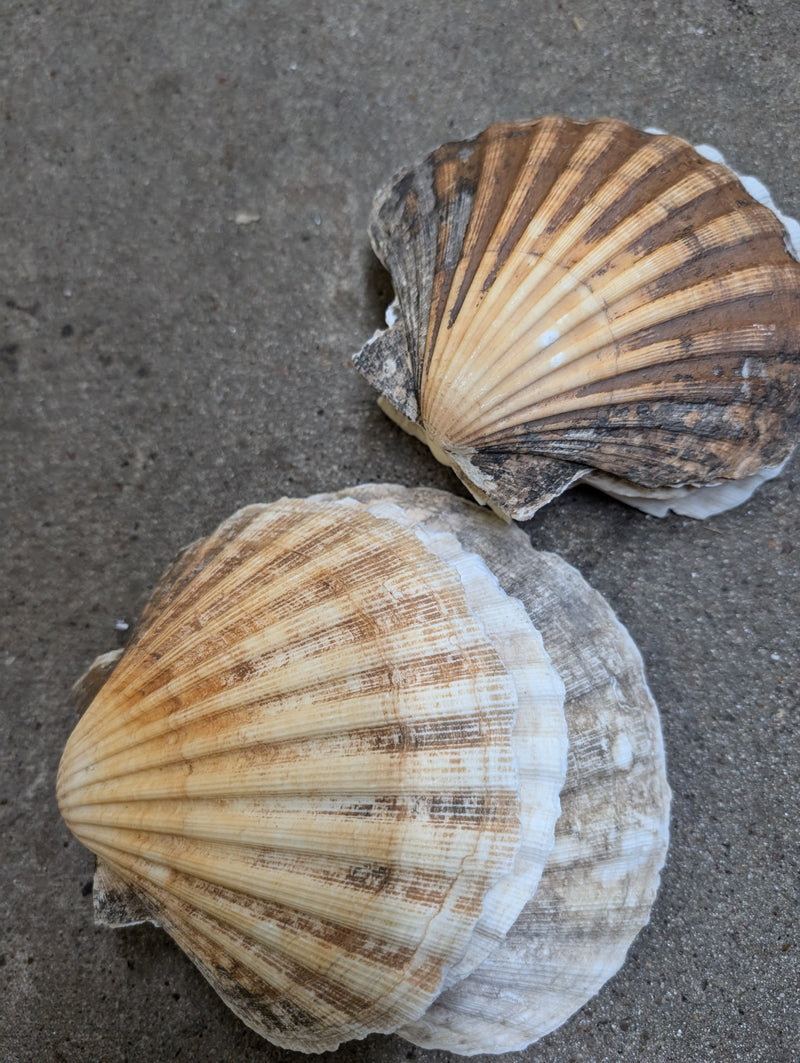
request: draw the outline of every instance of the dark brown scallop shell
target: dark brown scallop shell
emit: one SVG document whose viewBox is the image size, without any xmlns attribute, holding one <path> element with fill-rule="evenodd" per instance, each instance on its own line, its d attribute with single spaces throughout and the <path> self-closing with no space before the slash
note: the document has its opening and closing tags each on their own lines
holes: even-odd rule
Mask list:
<svg viewBox="0 0 800 1063">
<path fill-rule="evenodd" d="M 372 244 L 392 275 L 399 306 L 398 320 L 359 351 L 354 364 L 381 393 L 383 410 L 428 443 L 436 457 L 453 467 L 475 496 L 509 518 L 524 519 L 576 481 L 584 479 L 637 504 L 639 495 L 671 500 L 711 485 L 744 484 L 720 505 L 718 486 L 709 512 L 737 503 L 780 467 L 793 447 L 800 417 L 800 265 L 789 252 L 786 232 L 773 211 L 752 197 L 733 172 L 676 137 L 637 131 L 621 121 L 606 119 L 585 123 L 547 116 L 533 122 L 494 124 L 474 139 L 447 144 L 392 181 L 376 198 L 371 221 Z"/>
</svg>

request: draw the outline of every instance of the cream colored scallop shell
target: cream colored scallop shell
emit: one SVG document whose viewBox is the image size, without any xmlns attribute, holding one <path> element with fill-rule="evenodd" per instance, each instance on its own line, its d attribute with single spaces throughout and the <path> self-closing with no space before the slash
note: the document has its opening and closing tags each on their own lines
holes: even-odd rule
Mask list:
<svg viewBox="0 0 800 1063">
<path fill-rule="evenodd" d="M 638 650 L 603 598 L 588 586 L 578 572 L 556 555 L 532 550 L 526 536 L 518 529 L 505 527 L 474 505 L 438 491 L 373 485 L 348 492 L 363 502 L 391 501 L 431 530 L 455 533 L 466 548 L 482 555 L 504 589 L 524 603 L 567 690 L 565 707 L 570 743 L 567 777 L 561 796 L 562 811 L 556 827 L 556 841 L 537 890 L 504 940 L 472 975 L 443 993 L 422 1018 L 397 1032 L 418 1045 L 470 1055 L 518 1050 L 554 1029 L 591 998 L 622 964 L 631 942 L 648 920 L 667 850 L 670 800 L 658 712 L 648 688 Z"/>
<path fill-rule="evenodd" d="M 800 264 L 790 255 L 787 234 L 775 214 L 748 194 L 733 172 L 676 137 L 640 132 L 619 121 L 574 122 L 557 116 L 530 122 L 494 125 L 472 140 L 446 144 L 381 190 L 372 209 L 371 236 L 377 254 L 391 271 L 400 317 L 356 354 L 355 365 L 380 392 L 382 409 L 429 445 L 437 458 L 452 467 L 476 498 L 508 517 L 524 519 L 576 481 L 584 480 L 655 513 L 674 508 L 700 516 L 741 502 L 759 483 L 778 472 L 796 440 L 800 405 Z M 698 503 L 692 496 L 710 485 L 716 492 Z"/>
<path fill-rule="evenodd" d="M 113 923 L 149 918 L 168 930 L 242 1019 L 279 1045 L 311 1052 L 333 1048 L 342 1040 L 416 1021 L 433 1000 L 451 969 L 467 975 L 513 922 L 537 882 L 550 848 L 566 764 L 563 689 L 522 606 L 505 595 L 480 559 L 464 553 L 454 538 L 371 512 L 354 502 L 284 500 L 243 510 L 181 556 L 161 581 L 123 658 L 100 658 L 79 690 L 93 699 L 67 745 L 58 776 L 59 805 L 72 832 L 98 855 L 97 900 L 101 916 Z"/>
</svg>

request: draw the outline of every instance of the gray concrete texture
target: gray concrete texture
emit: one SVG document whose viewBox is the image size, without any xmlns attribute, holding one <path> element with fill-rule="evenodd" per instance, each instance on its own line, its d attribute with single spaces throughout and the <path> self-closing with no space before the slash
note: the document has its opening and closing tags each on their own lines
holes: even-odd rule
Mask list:
<svg viewBox="0 0 800 1063">
<path fill-rule="evenodd" d="M 607 114 L 718 146 L 741 172 L 761 175 L 786 213 L 800 216 L 800 8 L 795 0 L 563 0 L 413 3 L 406 0 L 88 2 L 81 5 L 7 0 L 0 15 L 2 114 L 0 365 L 3 471 L 1 826 L 0 1057 L 1 1061 L 280 1061 L 301 1058 L 265 1043 L 235 1018 L 166 935 L 150 926 L 111 932 L 91 925 L 92 856 L 73 840 L 57 813 L 53 784 L 60 753 L 77 717 L 68 689 L 97 653 L 114 647 L 176 550 L 246 503 L 382 480 L 461 490 L 453 476 L 378 412 L 372 391 L 348 365 L 348 358 L 381 323 L 391 284 L 370 251 L 365 229 L 372 195 L 390 175 L 445 140 L 471 135 L 493 121 L 560 112 L 581 119 Z M 607 596 L 640 645 L 661 711 L 674 798 L 671 849 L 653 915 L 618 975 L 564 1027 L 508 1061 L 791 1061 L 800 1058 L 798 890 L 798 631 L 800 458 L 743 507 L 702 523 L 679 517 L 651 519 L 586 488 L 570 491 L 526 525 L 534 545 L 560 552 Z M 448 1053 L 420 1051 L 395 1038 L 374 1036 L 324 1057 L 338 1061 L 445 1061 Z"/>
</svg>

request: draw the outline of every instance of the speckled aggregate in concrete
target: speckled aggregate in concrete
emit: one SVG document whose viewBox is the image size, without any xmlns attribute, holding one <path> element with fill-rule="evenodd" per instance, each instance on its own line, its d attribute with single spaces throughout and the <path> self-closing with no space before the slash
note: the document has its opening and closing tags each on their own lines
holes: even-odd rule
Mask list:
<svg viewBox="0 0 800 1063">
<path fill-rule="evenodd" d="M 0 12 L 2 114 L 0 361 L 3 557 L 0 766 L 0 1061 L 9 1063 L 286 1061 L 301 1057 L 275 1049 L 242 1026 L 164 934 L 148 926 L 113 932 L 92 927 L 90 887 L 94 861 L 59 820 L 52 787 L 60 752 L 76 718 L 68 688 L 96 654 L 116 645 L 118 621 L 132 622 L 172 553 L 245 503 L 381 480 L 459 489 L 447 471 L 379 414 L 369 387 L 347 366 L 348 357 L 379 324 L 391 287 L 369 251 L 365 230 L 372 194 L 394 171 L 445 140 L 475 133 L 490 122 L 558 111 L 581 119 L 607 114 L 716 144 L 741 172 L 761 174 L 786 212 L 798 216 L 800 8 L 794 0 L 567 0 L 412 3 L 407 0 L 92 2 L 76 5 L 11 1 Z M 583 488 L 558 499 L 527 526 L 535 545 L 559 551 L 607 596 L 641 647 L 662 715 L 674 801 L 671 851 L 653 916 L 618 975 L 570 1023 L 508 1062 L 737 1061 L 788 1063 L 800 1058 L 798 890 L 800 766 L 797 731 L 800 459 L 743 508 L 705 522 L 648 518 Z M 377 1035 L 325 1057 L 340 1063 L 448 1059 Z"/>
</svg>

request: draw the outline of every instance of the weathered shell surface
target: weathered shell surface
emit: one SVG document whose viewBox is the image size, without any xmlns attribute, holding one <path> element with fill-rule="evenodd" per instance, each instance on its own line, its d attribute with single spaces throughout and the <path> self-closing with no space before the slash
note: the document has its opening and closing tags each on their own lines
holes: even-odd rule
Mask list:
<svg viewBox="0 0 800 1063">
<path fill-rule="evenodd" d="M 397 1031 L 423 1047 L 444 1048 L 463 1054 L 516 1051 L 557 1027 L 594 995 L 623 962 L 628 947 L 649 918 L 667 848 L 670 799 L 658 713 L 649 690 L 638 650 L 603 598 L 586 584 L 578 572 L 556 555 L 532 550 L 522 531 L 501 526 L 483 510 L 442 492 L 374 485 L 350 491 L 359 501 L 389 499 L 432 530 L 454 532 L 466 548 L 482 555 L 504 589 L 522 601 L 543 637 L 545 647 L 567 687 L 565 707 L 570 741 L 567 778 L 561 797 L 562 812 L 556 827 L 556 841 L 537 890 L 504 941 L 473 974 L 441 995 L 421 1020 Z"/>
<path fill-rule="evenodd" d="M 452 537 L 409 528 L 355 503 L 284 501 L 243 510 L 181 556 L 160 583 L 124 656 L 101 658 L 79 688 L 84 699 L 97 692 L 66 747 L 57 783 L 60 808 L 71 830 L 100 857 L 97 881 L 99 913 L 111 924 L 148 918 L 168 930 L 242 1019 L 277 1044 L 310 1052 L 333 1048 L 342 1040 L 416 1020 L 440 991 L 445 974 L 471 950 L 470 970 L 511 923 L 527 898 L 501 885 L 507 876 L 538 878 L 551 843 L 567 758 L 562 687 L 523 608 L 504 594 L 479 558 L 464 553 Z M 514 718 L 527 698 L 534 722 L 518 733 Z M 524 794 L 517 771 L 540 775 Z"/>
<path fill-rule="evenodd" d="M 652 513 L 674 508 L 700 516 L 740 502 L 759 482 L 777 472 L 796 441 L 800 401 L 800 264 L 789 254 L 787 234 L 774 213 L 749 195 L 733 172 L 676 137 L 642 132 L 608 118 L 586 124 L 551 116 L 533 122 L 493 125 L 473 140 L 446 144 L 380 191 L 373 210 L 370 237 L 392 275 L 399 305 L 399 320 L 366 344 L 354 363 L 381 393 L 383 410 L 429 444 L 438 459 L 452 466 L 478 500 L 521 520 L 578 480 L 592 481 L 634 505 L 640 492 Z M 708 504 L 685 499 L 706 486 L 743 483 L 746 487 L 710 497 Z"/>
</svg>

